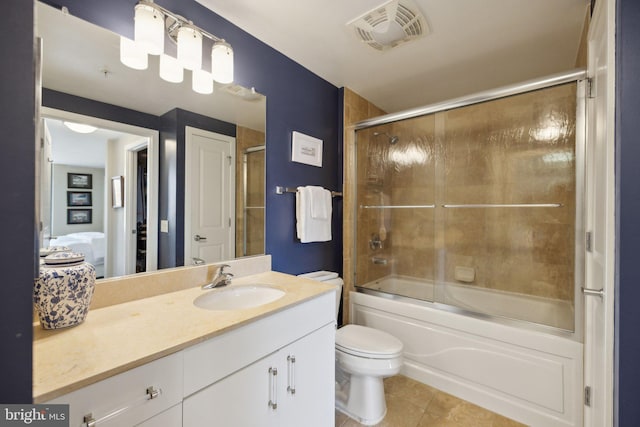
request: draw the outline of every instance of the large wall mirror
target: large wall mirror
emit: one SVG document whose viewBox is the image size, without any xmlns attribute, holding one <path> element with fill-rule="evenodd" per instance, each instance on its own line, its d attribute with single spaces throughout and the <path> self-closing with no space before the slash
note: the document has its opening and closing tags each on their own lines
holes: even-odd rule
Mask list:
<svg viewBox="0 0 640 427">
<path fill-rule="evenodd" d="M 185 70 L 183 83 L 169 83 L 159 77 L 158 56 L 149 56 L 148 69 L 140 71 L 126 67 L 119 60 L 120 36 L 107 30 L 72 16 L 64 10 L 37 2 L 36 35 L 42 39 L 42 74 L 43 104 L 41 111 L 42 156 L 39 170 L 40 195 L 38 203 L 41 220 L 41 247 L 64 246 L 84 253 L 88 261 L 95 264 L 100 278 L 153 270 L 164 266 L 157 252 L 159 245 L 182 265 L 264 253 L 265 126 L 266 98 L 252 89 L 234 85 L 216 85 L 213 94 L 203 95 L 191 90 L 191 71 Z M 163 144 L 185 144 L 185 181 L 168 181 L 161 174 L 174 166 L 163 162 Z M 197 220 L 209 227 L 213 222 L 224 224 L 224 248 L 207 248 L 213 238 L 199 234 Z M 224 144 L 221 150 L 228 165 L 221 175 L 221 163 L 201 163 L 198 169 L 191 163 L 208 157 L 210 144 Z M 165 124 L 185 115 L 193 119 L 185 127 L 180 120 L 170 134 L 183 142 L 167 139 Z M 184 213 L 180 221 L 162 212 L 167 203 Z M 191 219 L 191 211 L 204 211 L 204 218 Z M 208 123 L 219 123 L 224 131 L 208 127 Z M 109 111 L 112 117 L 96 114 L 96 110 Z M 72 128 L 74 124 L 93 126 L 85 129 Z M 175 197 L 176 184 L 184 196 Z M 46 103 L 50 99 L 63 100 L 57 103 Z M 200 176 L 189 175 L 200 168 Z M 175 191 L 171 197 L 166 196 L 167 191 Z"/>
</svg>

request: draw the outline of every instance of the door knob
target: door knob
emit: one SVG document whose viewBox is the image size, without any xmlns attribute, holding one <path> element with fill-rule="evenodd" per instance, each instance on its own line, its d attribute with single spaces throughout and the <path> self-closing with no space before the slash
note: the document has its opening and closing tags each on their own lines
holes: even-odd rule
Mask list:
<svg viewBox="0 0 640 427">
<path fill-rule="evenodd" d="M 204 242 L 208 239 L 204 236 L 201 236 L 196 234 L 194 237 L 194 240 L 197 242 Z"/>
</svg>

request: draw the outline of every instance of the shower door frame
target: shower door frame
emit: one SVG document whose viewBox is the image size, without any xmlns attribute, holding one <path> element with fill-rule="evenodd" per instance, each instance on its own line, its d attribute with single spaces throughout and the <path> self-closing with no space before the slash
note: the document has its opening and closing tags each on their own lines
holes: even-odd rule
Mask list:
<svg viewBox="0 0 640 427">
<path fill-rule="evenodd" d="M 584 341 L 584 327 L 583 316 L 584 306 L 581 289 L 584 283 L 585 242 L 584 217 L 585 210 L 584 201 L 586 126 L 586 87 L 587 73 L 584 68 L 569 71 L 473 94 L 458 98 L 408 110 L 389 114 L 357 122 L 352 128 L 353 132 L 387 124 L 499 99 L 574 82 L 576 83 L 575 180 L 575 194 L 576 210 L 575 215 L 574 300 L 574 330 L 572 331 L 536 323 L 479 313 L 433 301 L 417 301 L 422 303 L 434 305 L 443 310 L 478 318 L 487 319 L 503 324 L 514 325 L 571 339 L 580 342 Z M 357 179 L 353 179 L 350 185 L 352 205 L 344 208 L 353 210 L 353 223 L 354 237 L 357 237 Z M 353 262 L 350 272 L 354 288 L 356 285 L 356 276 L 357 262 Z M 353 238 L 352 246 L 353 254 L 357 257 L 357 238 Z M 405 297 L 385 294 L 387 298 L 409 299 Z M 357 165 L 357 149 L 355 149 L 354 165 Z M 353 143 L 357 146 L 357 136 Z M 381 293 L 370 291 L 379 295 Z"/>
<path fill-rule="evenodd" d="M 248 197 L 247 193 L 248 189 L 248 155 L 262 151 L 264 156 L 266 153 L 266 145 L 262 144 L 246 148 L 243 152 L 242 162 L 243 166 L 242 174 L 243 180 L 243 220 L 242 256 L 247 256 L 247 228 L 248 224 L 247 217 L 247 213 L 248 209 L 262 209 L 264 215 L 265 205 L 264 195 L 263 197 L 263 207 L 248 207 Z M 264 222 L 263 224 L 263 235 L 264 233 Z M 263 162 L 267 160 L 264 158 Z"/>
</svg>

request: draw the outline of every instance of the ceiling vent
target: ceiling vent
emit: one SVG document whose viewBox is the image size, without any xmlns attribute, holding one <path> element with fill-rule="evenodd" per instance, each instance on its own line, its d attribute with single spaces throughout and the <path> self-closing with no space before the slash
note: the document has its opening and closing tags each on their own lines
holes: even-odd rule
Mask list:
<svg viewBox="0 0 640 427">
<path fill-rule="evenodd" d="M 430 33 L 426 20 L 414 3 L 409 0 L 391 0 L 351 21 L 347 25 L 353 28 L 358 38 L 376 50 L 384 51 L 400 45 L 406 42 L 412 41 Z"/>
</svg>

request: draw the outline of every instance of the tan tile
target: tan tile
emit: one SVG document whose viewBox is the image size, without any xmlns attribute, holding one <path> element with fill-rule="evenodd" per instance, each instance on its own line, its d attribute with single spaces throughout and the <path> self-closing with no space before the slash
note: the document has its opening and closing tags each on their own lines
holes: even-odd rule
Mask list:
<svg viewBox="0 0 640 427">
<path fill-rule="evenodd" d="M 526 427 L 526 425 L 497 414 L 493 414 L 493 422 L 492 427 Z"/>
<path fill-rule="evenodd" d="M 437 417 L 447 416 L 452 410 L 458 406 L 463 404 L 465 401 L 454 396 L 440 391 L 437 391 L 434 395 L 433 399 L 431 400 L 426 409 L 426 412 Z"/>
<path fill-rule="evenodd" d="M 396 376 L 388 378 L 384 380 L 385 392 L 387 396 L 392 395 L 402 399 L 406 400 L 424 410 L 428 405 L 438 391 L 429 386 L 402 375 L 396 375 Z"/>
<path fill-rule="evenodd" d="M 404 399 L 391 395 L 387 395 L 387 413 L 384 419 L 379 423 L 374 426 L 377 427 L 416 427 L 423 415 L 423 410 L 417 406 Z M 343 427 L 359 427 L 363 424 L 361 424 L 352 419 L 350 419 L 341 426 Z"/>
<path fill-rule="evenodd" d="M 346 415 L 337 410 L 335 410 L 335 427 L 341 427 L 350 419 Z"/>
</svg>

